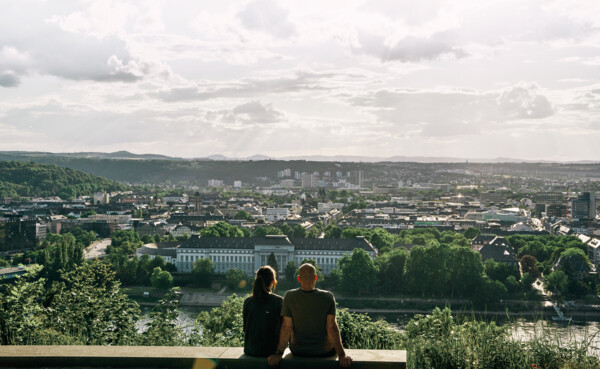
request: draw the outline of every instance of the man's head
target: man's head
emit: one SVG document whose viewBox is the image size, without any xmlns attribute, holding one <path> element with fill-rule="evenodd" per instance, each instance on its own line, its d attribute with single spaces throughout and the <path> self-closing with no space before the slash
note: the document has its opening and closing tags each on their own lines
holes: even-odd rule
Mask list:
<svg viewBox="0 0 600 369">
<path fill-rule="evenodd" d="M 299 270 L 299 274 L 297 278 L 301 284 L 303 289 L 310 289 L 314 288 L 317 280 L 317 276 L 315 267 L 312 264 L 306 263 L 300 266 Z"/>
</svg>

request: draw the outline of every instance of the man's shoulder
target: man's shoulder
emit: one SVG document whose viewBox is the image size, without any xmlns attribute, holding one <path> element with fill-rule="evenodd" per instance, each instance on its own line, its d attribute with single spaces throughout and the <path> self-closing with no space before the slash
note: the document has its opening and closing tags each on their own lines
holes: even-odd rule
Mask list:
<svg viewBox="0 0 600 369">
<path fill-rule="evenodd" d="M 287 297 L 295 295 L 301 292 L 300 290 L 302 290 L 299 288 L 295 288 L 297 289 L 293 289 L 286 291 L 286 292 L 283 298 L 287 298 Z"/>
<path fill-rule="evenodd" d="M 320 294 L 329 296 L 333 298 L 334 296 L 334 295 L 331 291 L 327 290 L 320 289 L 316 289 L 316 292 Z"/>
</svg>

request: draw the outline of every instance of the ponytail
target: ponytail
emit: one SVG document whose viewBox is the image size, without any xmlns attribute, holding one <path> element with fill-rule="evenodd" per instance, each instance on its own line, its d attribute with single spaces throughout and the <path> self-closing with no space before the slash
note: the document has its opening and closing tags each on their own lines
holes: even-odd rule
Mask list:
<svg viewBox="0 0 600 369">
<path fill-rule="evenodd" d="M 252 295 L 251 296 L 259 301 L 263 302 L 266 298 L 271 292 L 269 288 L 272 282 L 274 282 L 274 287 L 277 283 L 277 282 L 273 268 L 267 265 L 262 267 L 258 269 L 253 285 Z"/>
</svg>

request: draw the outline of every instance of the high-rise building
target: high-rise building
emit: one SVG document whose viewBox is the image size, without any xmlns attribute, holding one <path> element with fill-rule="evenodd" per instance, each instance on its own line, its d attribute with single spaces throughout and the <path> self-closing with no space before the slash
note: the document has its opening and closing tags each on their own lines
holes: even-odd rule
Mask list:
<svg viewBox="0 0 600 369">
<path fill-rule="evenodd" d="M 314 188 L 315 186 L 315 177 L 313 174 L 303 173 L 301 179 L 301 187 L 304 188 Z"/>
<path fill-rule="evenodd" d="M 35 218 L 29 218 L 11 214 L 11 215 L 0 216 L 0 254 L 29 249 L 33 249 L 36 245 L 36 222 Z"/>
<path fill-rule="evenodd" d="M 241 188 L 242 186 L 242 181 L 236 180 L 234 182 L 234 188 Z"/>
<path fill-rule="evenodd" d="M 595 192 L 584 192 L 572 201 L 572 217 L 581 220 L 594 220 L 596 216 L 596 209 Z"/>
<path fill-rule="evenodd" d="M 359 171 L 353 171 L 349 172 L 349 175 L 348 182 L 359 187 L 362 187 L 363 183 L 363 174 L 362 170 L 357 170 Z"/>
</svg>

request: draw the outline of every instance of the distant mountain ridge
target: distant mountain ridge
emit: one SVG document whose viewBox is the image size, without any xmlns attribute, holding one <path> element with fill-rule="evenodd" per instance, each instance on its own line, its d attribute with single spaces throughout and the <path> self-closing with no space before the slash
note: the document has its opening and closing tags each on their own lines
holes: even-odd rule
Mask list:
<svg viewBox="0 0 600 369">
<path fill-rule="evenodd" d="M 126 151 L 120 151 L 107 153 L 101 152 L 84 152 L 62 153 L 21 151 L 0 151 L 0 156 L 16 156 L 25 157 L 29 156 L 36 157 L 40 156 L 74 158 L 87 158 L 125 160 L 166 160 L 171 161 L 194 160 L 229 161 L 259 161 L 270 160 L 291 161 L 304 160 L 304 161 L 373 163 L 380 162 L 403 162 L 426 163 L 463 163 L 467 162 L 472 163 L 563 163 L 586 164 L 600 163 L 600 160 L 559 161 L 545 160 L 529 160 L 523 159 L 502 157 L 494 158 L 470 158 L 448 157 L 404 156 L 396 156 L 384 157 L 349 155 L 305 155 L 281 157 L 272 157 L 265 155 L 258 154 L 246 157 L 231 158 L 221 154 L 215 154 L 204 157 L 195 157 L 191 158 L 175 157 L 159 154 L 137 154 Z"/>
</svg>

